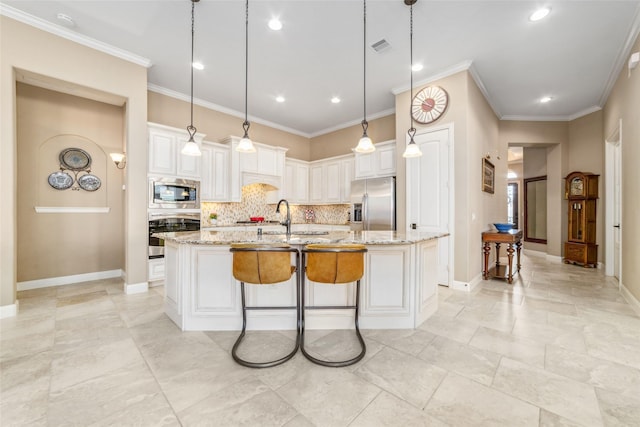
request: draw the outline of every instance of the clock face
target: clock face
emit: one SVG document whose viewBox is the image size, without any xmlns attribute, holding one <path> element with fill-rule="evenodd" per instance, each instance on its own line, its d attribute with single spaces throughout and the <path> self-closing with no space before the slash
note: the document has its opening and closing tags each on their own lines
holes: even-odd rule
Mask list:
<svg viewBox="0 0 640 427">
<path fill-rule="evenodd" d="M 411 108 L 411 112 L 413 119 L 419 123 L 424 124 L 432 123 L 440 117 L 446 110 L 448 103 L 448 95 L 445 90 L 438 86 L 429 86 L 418 92 L 412 101 Z"/>
<path fill-rule="evenodd" d="M 573 195 L 582 195 L 584 190 L 584 186 L 583 181 L 581 178 L 575 178 L 571 181 L 570 190 L 570 194 Z"/>
</svg>

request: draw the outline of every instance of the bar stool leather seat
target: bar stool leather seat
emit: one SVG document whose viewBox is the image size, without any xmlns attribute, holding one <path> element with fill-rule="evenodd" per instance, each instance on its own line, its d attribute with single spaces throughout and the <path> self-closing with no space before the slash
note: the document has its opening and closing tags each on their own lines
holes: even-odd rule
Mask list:
<svg viewBox="0 0 640 427">
<path fill-rule="evenodd" d="M 296 353 L 299 347 L 301 330 L 299 294 L 299 282 L 298 267 L 300 258 L 299 251 L 286 244 L 265 244 L 241 243 L 232 245 L 230 250 L 233 254 L 233 277 L 240 282 L 241 290 L 242 312 L 243 323 L 241 332 L 232 349 L 232 358 L 241 365 L 253 368 L 264 368 L 279 365 L 291 359 Z M 250 310 L 268 310 L 271 309 L 296 309 L 296 327 L 297 333 L 294 349 L 286 355 L 276 360 L 264 362 L 256 362 L 244 360 L 238 356 L 237 351 L 246 333 L 246 312 Z M 245 284 L 262 285 L 273 284 L 288 281 L 296 273 L 296 306 L 246 306 Z M 291 266 L 291 253 L 296 253 L 296 265 Z"/>
<path fill-rule="evenodd" d="M 307 359 L 317 364 L 330 367 L 339 367 L 348 366 L 356 363 L 364 357 L 366 352 L 366 346 L 359 329 L 359 303 L 360 281 L 364 274 L 364 253 L 367 252 L 366 246 L 357 244 L 311 244 L 304 247 L 302 251 L 302 263 L 304 270 L 301 274 L 301 299 L 302 303 L 301 314 L 302 325 L 300 341 L 300 349 Z M 331 361 L 319 359 L 310 355 L 306 350 L 304 345 L 305 321 L 305 313 L 307 309 L 313 310 L 322 309 L 354 309 L 354 323 L 356 336 L 360 344 L 361 349 L 360 353 L 351 359 L 340 361 Z M 356 282 L 356 292 L 354 305 L 340 306 L 306 306 L 304 301 L 305 283 L 305 277 L 316 283 L 343 285 Z"/>
</svg>

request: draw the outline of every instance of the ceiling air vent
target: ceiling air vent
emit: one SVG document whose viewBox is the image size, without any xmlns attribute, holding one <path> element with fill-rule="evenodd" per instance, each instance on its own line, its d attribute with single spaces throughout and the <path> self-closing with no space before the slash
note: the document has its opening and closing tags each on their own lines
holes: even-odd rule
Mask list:
<svg viewBox="0 0 640 427">
<path fill-rule="evenodd" d="M 371 46 L 375 51 L 379 53 L 384 51 L 390 48 L 391 47 L 389 43 L 384 39 L 382 39 L 372 44 Z"/>
</svg>

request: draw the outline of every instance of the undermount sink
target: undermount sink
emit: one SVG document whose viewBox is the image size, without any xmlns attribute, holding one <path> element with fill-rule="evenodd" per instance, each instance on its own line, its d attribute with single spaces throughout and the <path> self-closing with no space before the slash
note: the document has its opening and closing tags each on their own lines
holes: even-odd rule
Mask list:
<svg viewBox="0 0 640 427">
<path fill-rule="evenodd" d="M 329 231 L 299 231 L 297 232 L 292 232 L 291 235 L 294 236 L 308 236 L 321 235 L 325 235 L 329 234 Z M 272 230 L 268 231 L 264 231 L 263 234 L 266 235 L 284 235 L 287 233 L 284 231 L 275 231 Z"/>
</svg>

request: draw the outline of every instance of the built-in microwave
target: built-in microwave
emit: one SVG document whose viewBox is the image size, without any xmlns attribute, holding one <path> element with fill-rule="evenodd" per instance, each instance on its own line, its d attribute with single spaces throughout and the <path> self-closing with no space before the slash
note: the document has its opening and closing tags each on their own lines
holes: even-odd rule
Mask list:
<svg viewBox="0 0 640 427">
<path fill-rule="evenodd" d="M 200 209 L 200 181 L 161 177 L 149 177 L 149 209 L 161 208 Z"/>
</svg>

